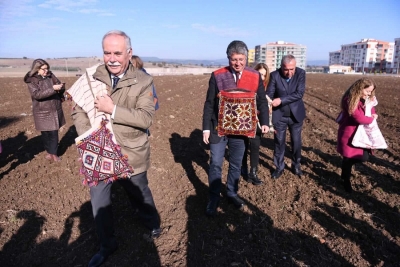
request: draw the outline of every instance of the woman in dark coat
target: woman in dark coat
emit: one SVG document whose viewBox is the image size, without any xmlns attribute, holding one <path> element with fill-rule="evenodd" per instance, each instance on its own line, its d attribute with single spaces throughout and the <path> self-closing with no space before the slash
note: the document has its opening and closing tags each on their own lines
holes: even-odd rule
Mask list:
<svg viewBox="0 0 400 267">
<path fill-rule="evenodd" d="M 58 129 L 65 124 L 65 119 L 62 108 L 63 94 L 65 90 L 65 86 L 55 75 L 51 73 L 49 64 L 44 59 L 37 59 L 33 61 L 31 69 L 24 77 L 24 81 L 28 86 L 32 101 L 32 107 L 35 125 L 36 130 L 41 131 L 42 139 L 44 147 L 47 152 L 46 158 L 53 161 L 60 161 L 60 159 L 57 155 L 58 141 Z"/>
<path fill-rule="evenodd" d="M 344 94 L 341 101 L 341 107 L 342 111 L 337 120 L 339 124 L 337 143 L 337 151 L 343 156 L 341 177 L 343 181 L 344 187 L 347 192 L 351 193 L 352 189 L 350 180 L 352 167 L 355 163 L 367 161 L 371 152 L 370 149 L 359 148 L 352 145 L 353 138 L 358 126 L 372 123 L 372 121 L 378 117 L 373 107 L 372 110 L 372 117 L 365 116 L 365 100 L 369 98 L 372 99 L 375 95 L 376 84 L 370 78 L 363 78 L 356 81 Z"/>
</svg>

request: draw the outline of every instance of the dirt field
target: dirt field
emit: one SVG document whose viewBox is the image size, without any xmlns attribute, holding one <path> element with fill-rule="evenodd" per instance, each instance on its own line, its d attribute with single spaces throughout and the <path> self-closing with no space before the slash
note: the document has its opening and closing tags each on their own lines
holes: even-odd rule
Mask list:
<svg viewBox="0 0 400 267">
<path fill-rule="evenodd" d="M 160 104 L 151 130 L 152 166 L 149 172 L 149 181 L 162 221 L 163 234 L 153 242 L 146 237 L 147 231 L 133 216 L 127 197 L 118 184 L 113 186 L 113 204 L 116 234 L 120 247 L 103 266 L 400 266 L 400 174 L 399 117 L 400 77 L 373 77 L 377 83 L 378 123 L 389 145 L 387 150 L 377 151 L 370 162 L 355 166 L 353 181 L 355 192 L 351 195 L 346 194 L 339 181 L 341 158 L 335 150 L 337 125 L 334 121 L 338 113 L 341 94 L 360 76 L 344 75 L 308 74 L 307 78 L 305 100 L 307 116 L 303 130 L 302 168 L 305 175 L 301 180 L 286 169 L 283 176 L 274 182 L 271 178 L 273 141 L 271 134 L 263 138 L 260 159 L 260 175 L 265 185 L 257 187 L 240 180 L 239 194 L 246 202 L 247 206 L 244 211 L 238 211 L 223 198 L 216 218 L 210 219 L 204 215 L 207 199 L 207 177 L 209 148 L 202 143 L 201 117 L 209 76 L 166 76 L 154 77 Z M 70 104 L 64 103 L 67 125 L 60 132 L 59 152 L 63 161 L 51 164 L 46 160 L 39 133 L 35 131 L 31 109 L 31 101 L 26 86 L 21 78 L 0 78 L 0 139 L 3 145 L 3 152 L 0 156 L 0 266 L 85 266 L 98 248 L 88 189 L 82 185 L 78 172 L 77 152 L 74 143 L 76 133 L 70 117 Z M 61 79 L 70 86 L 77 78 L 69 77 Z M 223 171 L 224 181 L 228 166 L 225 161 Z"/>
</svg>

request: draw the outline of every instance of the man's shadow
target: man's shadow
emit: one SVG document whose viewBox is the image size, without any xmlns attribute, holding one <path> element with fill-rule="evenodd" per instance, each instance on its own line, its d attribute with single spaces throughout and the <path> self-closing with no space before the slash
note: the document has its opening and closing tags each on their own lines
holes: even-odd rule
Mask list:
<svg viewBox="0 0 400 267">
<path fill-rule="evenodd" d="M 320 263 L 328 266 L 333 260 L 350 265 L 347 261 L 314 238 L 296 231 L 283 231 L 274 227 L 271 218 L 251 203 L 245 200 L 247 205 L 244 211 L 239 211 L 222 198 L 220 202 L 219 213 L 215 218 L 206 218 L 205 209 L 208 197 L 208 186 L 201 180 L 200 176 L 208 171 L 208 155 L 206 151 L 206 146 L 202 144 L 202 131 L 196 128 L 188 137 L 183 137 L 175 132 L 170 139 L 171 150 L 177 163 L 181 163 L 189 179 L 195 190 L 193 194 L 189 195 L 186 201 L 186 211 L 188 215 L 187 224 L 187 232 L 188 236 L 187 247 L 186 266 L 265 266 L 269 265 L 282 266 L 296 265 L 296 259 L 306 264 L 313 264 Z M 321 250 L 325 257 L 312 256 L 316 253 L 321 254 Z M 202 167 L 196 169 L 195 164 Z M 223 180 L 227 173 L 223 173 Z"/>
<path fill-rule="evenodd" d="M 1 168 L 12 162 L 9 168 L 1 173 L 0 174 L 0 179 L 6 175 L 12 170 L 16 168 L 20 165 L 28 162 L 35 158 L 35 156 L 39 154 L 44 151 L 42 139 L 40 135 L 32 138 L 28 140 L 28 138 L 25 134 L 25 132 L 19 132 L 15 137 L 11 137 L 1 141 L 2 146 L 3 150 L 0 156 L 0 168 Z M 59 143 L 58 153 L 61 157 L 65 153 L 68 148 L 75 143 L 75 138 L 77 135 L 75 128 L 75 126 L 71 126 L 61 139 Z"/>
<path fill-rule="evenodd" d="M 43 151 L 43 146 L 39 146 L 36 144 L 41 143 L 41 137 L 39 136 L 34 137 L 28 140 L 28 138 L 23 131 L 14 137 L 11 137 L 1 141 L 2 143 L 3 151 L 0 155 L 0 168 L 1 168 L 12 162 L 9 168 L 1 173 L 0 174 L 0 179 L 6 175 L 12 170 L 20 165 L 28 162 L 32 160 L 35 156 Z"/>
<path fill-rule="evenodd" d="M 8 241 L 0 252 L 0 261 L 3 266 L 86 266 L 89 261 L 91 256 L 99 250 L 99 241 L 96 234 L 92 212 L 92 207 L 89 200 L 81 205 L 79 210 L 71 213 L 64 221 L 64 230 L 58 239 L 53 237 L 37 242 L 44 235 L 46 218 L 35 211 L 31 210 L 20 211 L 15 215 L 10 216 L 8 220 L 26 220 L 23 224 L 13 236 Z M 157 250 L 152 240 L 143 237 L 143 232 L 138 222 L 132 218 L 132 213 L 126 213 L 126 205 L 117 205 L 122 201 L 128 200 L 117 196 L 115 198 L 116 205 L 113 205 L 113 210 L 115 221 L 114 225 L 116 230 L 115 234 L 119 247 L 117 251 L 111 255 L 107 261 L 108 264 L 113 264 L 117 266 L 161 266 Z"/>
<path fill-rule="evenodd" d="M 77 134 L 76 129 L 74 125 L 71 125 L 59 142 L 58 150 L 58 154 L 61 156 L 63 155 L 70 146 L 75 144 L 75 139 L 78 135 Z"/>
</svg>

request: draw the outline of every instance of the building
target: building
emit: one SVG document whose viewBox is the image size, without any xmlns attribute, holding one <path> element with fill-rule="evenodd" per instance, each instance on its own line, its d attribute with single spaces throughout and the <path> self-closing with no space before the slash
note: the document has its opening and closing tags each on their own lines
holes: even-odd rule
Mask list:
<svg viewBox="0 0 400 267">
<path fill-rule="evenodd" d="M 255 59 L 255 49 L 249 49 L 248 52 L 248 66 L 253 66 Z"/>
<path fill-rule="evenodd" d="M 340 60 L 341 56 L 340 57 L 341 52 L 339 49 L 338 51 L 330 52 L 329 55 L 329 65 L 336 65 L 340 64 Z"/>
<path fill-rule="evenodd" d="M 393 62 L 391 67 L 392 71 L 392 73 L 400 74 L 400 42 L 400 38 L 396 38 L 394 44 L 394 57 Z"/>
<path fill-rule="evenodd" d="M 265 63 L 269 67 L 270 71 L 273 71 L 280 68 L 280 64 L 283 56 L 289 54 L 293 55 L 296 59 L 296 66 L 305 70 L 306 68 L 306 46 L 298 44 L 283 42 L 285 41 L 278 41 L 276 42 L 259 45 L 255 47 L 255 63 Z"/>
<path fill-rule="evenodd" d="M 391 73 L 395 63 L 393 62 L 394 56 L 394 43 L 390 42 L 382 41 L 369 38 L 370 39 L 363 39 L 359 42 L 343 45 L 341 45 L 341 51 L 329 52 L 329 65 L 338 64 L 345 66 L 349 66 L 356 72 L 364 72 L 368 73 L 377 72 L 387 72 Z M 340 52 L 340 58 L 338 63 L 337 61 L 337 56 Z"/>
<path fill-rule="evenodd" d="M 254 60 L 256 64 L 261 63 L 266 63 L 266 44 L 262 44 L 264 45 L 257 45 L 255 48 L 255 58 Z"/>
<path fill-rule="evenodd" d="M 324 72 L 327 73 L 332 73 L 343 74 L 350 73 L 352 72 L 352 68 L 349 66 L 345 66 L 337 64 L 333 64 L 328 67 L 324 67 Z"/>
</svg>

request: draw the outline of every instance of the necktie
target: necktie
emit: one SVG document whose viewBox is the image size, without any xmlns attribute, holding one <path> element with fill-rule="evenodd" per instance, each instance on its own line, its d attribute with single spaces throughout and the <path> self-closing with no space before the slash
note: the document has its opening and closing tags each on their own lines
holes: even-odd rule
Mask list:
<svg viewBox="0 0 400 267">
<path fill-rule="evenodd" d="M 236 84 L 237 86 L 239 81 L 240 75 L 240 73 L 239 72 L 235 72 L 236 80 Z"/>
<path fill-rule="evenodd" d="M 113 90 L 115 88 L 120 78 L 118 76 L 114 76 L 113 79 Z"/>
</svg>

